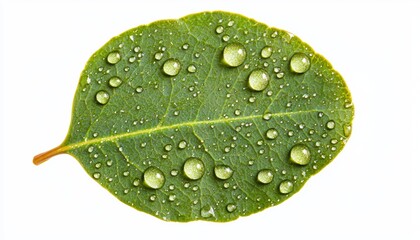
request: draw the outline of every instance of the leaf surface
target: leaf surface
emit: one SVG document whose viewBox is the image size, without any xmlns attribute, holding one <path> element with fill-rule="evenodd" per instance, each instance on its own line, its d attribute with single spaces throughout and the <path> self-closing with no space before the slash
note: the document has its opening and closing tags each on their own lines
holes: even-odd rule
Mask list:
<svg viewBox="0 0 420 240">
<path fill-rule="evenodd" d="M 343 79 L 323 57 L 313 51 L 311 47 L 292 34 L 266 25 L 240 15 L 223 12 L 203 12 L 175 20 L 165 20 L 134 28 L 112 39 L 92 55 L 81 75 L 74 101 L 71 125 L 66 139 L 59 147 L 35 157 L 34 162 L 38 164 L 59 153 L 72 154 L 92 178 L 123 202 L 139 210 L 169 221 L 190 221 L 195 220 L 228 221 L 257 212 L 282 202 L 297 192 L 309 178 L 331 162 L 343 148 L 351 133 L 351 125 L 354 111 L 350 94 Z"/>
</svg>

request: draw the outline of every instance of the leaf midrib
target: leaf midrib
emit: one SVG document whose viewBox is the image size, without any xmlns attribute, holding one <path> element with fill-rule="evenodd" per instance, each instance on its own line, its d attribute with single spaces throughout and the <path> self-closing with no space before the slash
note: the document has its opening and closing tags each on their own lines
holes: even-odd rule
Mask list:
<svg viewBox="0 0 420 240">
<path fill-rule="evenodd" d="M 142 129 L 133 132 L 123 133 L 119 134 L 105 137 L 97 138 L 85 141 L 62 146 L 60 151 L 65 152 L 82 147 L 88 145 L 105 142 L 112 142 L 121 139 L 133 136 L 148 134 L 155 132 L 184 127 L 193 127 L 199 125 L 208 125 L 222 123 L 229 123 L 237 121 L 251 120 L 260 118 L 261 120 L 264 115 L 251 115 L 247 116 L 231 118 L 222 118 L 209 120 L 195 121 L 185 122 L 177 124 L 170 125 L 158 126 L 152 128 Z M 271 113 L 272 117 L 288 116 L 309 113 L 322 111 L 317 109 L 313 109 L 311 110 L 300 111 L 294 112 L 289 112 Z M 334 109 L 336 111 L 346 111 L 342 110 Z M 325 111 L 326 109 L 321 110 Z"/>
</svg>

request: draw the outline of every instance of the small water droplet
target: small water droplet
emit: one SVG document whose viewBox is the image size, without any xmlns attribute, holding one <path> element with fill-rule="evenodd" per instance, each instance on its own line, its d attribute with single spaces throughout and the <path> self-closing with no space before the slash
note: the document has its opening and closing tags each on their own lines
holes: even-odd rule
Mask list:
<svg viewBox="0 0 420 240">
<path fill-rule="evenodd" d="M 149 168 L 145 170 L 143 178 L 143 184 L 148 187 L 153 189 L 157 189 L 161 188 L 164 184 L 165 183 L 165 179 L 164 175 L 162 171 L 155 167 L 149 167 Z"/>
<path fill-rule="evenodd" d="M 99 169 L 100 168 L 102 164 L 100 163 L 96 163 L 95 166 L 95 168 Z"/>
<path fill-rule="evenodd" d="M 168 152 L 172 150 L 172 145 L 170 144 L 168 144 L 164 146 L 165 151 L 167 151 Z"/>
<path fill-rule="evenodd" d="M 95 147 L 91 146 L 88 148 L 88 152 L 91 153 L 93 152 L 94 148 Z"/>
<path fill-rule="evenodd" d="M 162 59 L 164 54 L 162 53 L 164 52 L 157 52 L 157 54 L 156 52 L 154 56 L 155 60 L 159 60 L 158 61 Z"/>
<path fill-rule="evenodd" d="M 183 168 L 184 173 L 186 177 L 192 180 L 197 180 L 201 178 L 204 175 L 205 169 L 204 163 L 199 159 L 194 157 L 191 157 L 185 161 Z"/>
<path fill-rule="evenodd" d="M 181 68 L 181 63 L 176 59 L 169 59 L 165 61 L 162 68 L 164 73 L 169 76 L 176 76 L 179 72 Z"/>
<path fill-rule="evenodd" d="M 269 80 L 270 79 L 268 74 L 265 70 L 261 69 L 257 69 L 257 70 L 252 71 L 248 78 L 248 85 L 252 90 L 257 91 L 262 91 L 268 86 Z"/>
<path fill-rule="evenodd" d="M 123 176 L 127 177 L 129 175 L 129 171 L 124 171 L 123 174 Z"/>
<path fill-rule="evenodd" d="M 328 121 L 326 124 L 326 128 L 330 130 L 334 129 L 335 127 L 335 122 L 332 120 Z"/>
<path fill-rule="evenodd" d="M 133 180 L 133 186 L 138 187 L 139 186 L 141 182 L 140 179 L 137 178 Z"/>
<path fill-rule="evenodd" d="M 215 165 L 214 172 L 216 177 L 222 180 L 224 180 L 228 179 L 233 175 L 233 171 L 229 166 L 225 165 L 217 165 L 216 167 Z"/>
<path fill-rule="evenodd" d="M 290 68 L 293 72 L 298 73 L 304 73 L 309 70 L 311 64 L 310 61 L 309 57 L 306 54 L 302 53 L 295 53 L 290 60 Z"/>
<path fill-rule="evenodd" d="M 187 72 L 194 73 L 196 72 L 196 68 L 195 65 L 189 65 L 187 69 L 189 71 Z"/>
<path fill-rule="evenodd" d="M 112 160 L 107 160 L 106 163 L 107 166 L 112 166 L 113 162 Z"/>
<path fill-rule="evenodd" d="M 257 177 L 258 182 L 259 182 L 263 184 L 267 184 L 273 181 L 274 176 L 272 171 L 268 169 L 264 169 L 264 170 L 259 171 Z"/>
<path fill-rule="evenodd" d="M 297 144 L 291 149 L 290 154 L 290 161 L 291 161 L 296 164 L 301 165 L 306 165 L 309 163 L 310 159 L 310 153 L 309 148 L 302 144 Z"/>
<path fill-rule="evenodd" d="M 279 134 L 277 130 L 273 128 L 269 129 L 268 129 L 266 133 L 266 136 L 267 138 L 272 140 L 277 138 Z"/>
<path fill-rule="evenodd" d="M 187 50 L 189 48 L 189 44 L 188 43 L 184 43 L 186 44 L 183 44 L 182 49 Z"/>
<path fill-rule="evenodd" d="M 258 140 L 257 143 L 258 146 L 262 146 L 264 142 L 263 140 Z"/>
<path fill-rule="evenodd" d="M 94 180 L 95 179 L 99 179 L 101 175 L 99 172 L 95 172 L 93 175 Z"/>
<path fill-rule="evenodd" d="M 266 113 L 263 115 L 263 119 L 267 121 L 268 121 L 272 118 L 272 114 L 270 113 Z"/>
<path fill-rule="evenodd" d="M 115 64 L 119 62 L 121 60 L 121 56 L 119 52 L 115 51 L 111 52 L 110 52 L 107 57 L 107 62 L 111 64 Z"/>
<path fill-rule="evenodd" d="M 172 170 L 171 170 L 170 174 L 172 175 L 170 176 L 177 176 L 178 174 L 178 170 L 174 170 L 176 169 Z"/>
<path fill-rule="evenodd" d="M 157 196 L 155 195 L 151 195 L 149 198 L 150 201 L 154 202 L 157 198 Z"/>
<path fill-rule="evenodd" d="M 223 51 L 223 63 L 231 67 L 236 67 L 242 65 L 246 58 L 246 51 L 243 45 L 239 43 L 230 43 L 225 46 L 225 47 Z"/>
<path fill-rule="evenodd" d="M 248 100 L 250 103 L 254 103 L 256 99 L 256 97 L 254 96 L 251 96 L 251 98 L 250 96 Z"/>
<path fill-rule="evenodd" d="M 169 194 L 168 200 L 172 202 L 175 201 L 176 197 L 176 195 L 172 194 L 170 196 Z"/>
<path fill-rule="evenodd" d="M 214 217 L 215 215 L 215 213 L 213 207 L 207 205 L 207 206 L 202 207 L 200 211 L 201 217 L 205 218 Z"/>
<path fill-rule="evenodd" d="M 114 88 L 115 88 L 119 87 L 122 83 L 122 80 L 118 77 L 115 76 L 109 79 L 109 85 Z"/>
<path fill-rule="evenodd" d="M 352 130 L 352 126 L 347 124 L 348 125 L 344 125 L 343 129 L 344 131 L 344 136 L 349 137 L 351 134 Z"/>
<path fill-rule="evenodd" d="M 185 149 L 187 146 L 187 142 L 185 140 L 181 140 L 178 144 L 178 148 L 181 149 Z"/>
<path fill-rule="evenodd" d="M 138 87 L 134 90 L 138 93 L 142 93 L 144 89 L 142 88 L 144 87 Z"/>
<path fill-rule="evenodd" d="M 261 57 L 263 58 L 267 58 L 271 57 L 271 56 L 273 52 L 273 51 L 272 47 L 268 46 L 265 46 L 261 51 Z"/>
<path fill-rule="evenodd" d="M 278 73 L 277 72 L 276 76 L 279 80 L 280 79 L 284 77 L 284 73 L 282 72 Z"/>
<path fill-rule="evenodd" d="M 289 180 L 285 180 L 281 182 L 279 188 L 280 193 L 285 194 L 287 194 L 293 191 L 294 186 L 292 182 Z"/>
<path fill-rule="evenodd" d="M 226 42 L 230 40 L 230 36 L 228 35 L 224 35 L 222 38 L 223 41 Z"/>
<path fill-rule="evenodd" d="M 110 94 L 109 96 L 108 92 L 101 90 L 102 91 L 98 91 L 95 96 L 97 102 L 103 105 L 107 104 L 110 98 Z"/>
<path fill-rule="evenodd" d="M 239 116 L 241 113 L 242 112 L 238 109 L 234 111 L 234 114 L 237 116 Z"/>
<path fill-rule="evenodd" d="M 237 209 L 236 205 L 232 204 L 228 204 L 226 207 L 226 210 L 231 213 L 235 211 Z"/>
<path fill-rule="evenodd" d="M 223 26 L 219 26 L 215 28 L 217 29 L 215 30 L 217 34 L 219 34 L 223 33 L 224 29 L 224 27 Z"/>
</svg>

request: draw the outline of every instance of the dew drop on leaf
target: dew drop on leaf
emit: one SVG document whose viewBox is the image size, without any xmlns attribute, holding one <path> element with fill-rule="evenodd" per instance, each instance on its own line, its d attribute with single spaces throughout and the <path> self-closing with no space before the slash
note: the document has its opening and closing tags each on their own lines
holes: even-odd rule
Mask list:
<svg viewBox="0 0 420 240">
<path fill-rule="evenodd" d="M 107 104 L 110 98 L 110 94 L 109 96 L 108 92 L 101 90 L 102 91 L 98 91 L 95 96 L 97 102 L 103 105 Z"/>
<path fill-rule="evenodd" d="M 347 124 L 343 126 L 344 130 L 343 128 L 344 134 L 344 136 L 349 137 L 351 135 L 352 127 L 351 125 Z"/>
<path fill-rule="evenodd" d="M 181 149 L 185 149 L 187 146 L 187 142 L 185 140 L 181 140 L 178 144 L 178 148 Z"/>
<path fill-rule="evenodd" d="M 285 180 L 281 182 L 279 188 L 280 193 L 285 194 L 287 194 L 293 191 L 294 186 L 292 182 L 289 180 Z"/>
<path fill-rule="evenodd" d="M 290 152 L 290 161 L 296 164 L 301 165 L 306 165 L 309 163 L 310 159 L 310 151 L 308 147 L 302 144 L 298 144 L 294 146 L 293 146 Z"/>
<path fill-rule="evenodd" d="M 115 51 L 111 52 L 110 52 L 107 57 L 107 62 L 110 64 L 114 64 L 118 63 L 121 59 L 121 56 L 119 52 Z"/>
<path fill-rule="evenodd" d="M 118 77 L 115 76 L 115 77 L 110 78 L 109 81 L 109 85 L 114 88 L 115 88 L 119 87 L 122 83 L 122 80 Z"/>
<path fill-rule="evenodd" d="M 261 69 L 257 69 L 257 70 L 252 71 L 248 78 L 248 85 L 250 88 L 251 89 L 255 91 L 262 91 L 268 86 L 269 80 L 269 75 L 265 70 Z"/>
<path fill-rule="evenodd" d="M 326 128 L 329 130 L 331 130 L 335 128 L 335 122 L 332 120 L 328 121 L 326 124 Z"/>
<path fill-rule="evenodd" d="M 204 175 L 205 169 L 204 163 L 199 159 L 194 157 L 191 157 L 185 161 L 183 168 L 184 175 L 191 180 L 197 180 L 201 178 Z"/>
<path fill-rule="evenodd" d="M 152 189 L 157 189 L 162 188 L 165 182 L 165 177 L 162 171 L 155 167 L 149 167 L 149 168 L 145 170 L 143 178 L 143 184 L 147 187 L 151 188 Z"/>
<path fill-rule="evenodd" d="M 223 50 L 223 61 L 227 66 L 234 67 L 241 66 L 239 65 L 243 64 L 246 58 L 246 50 L 242 44 L 238 43 L 231 43 L 227 45 L 226 45 L 224 49 Z"/>
<path fill-rule="evenodd" d="M 263 58 L 267 58 L 271 57 L 271 56 L 273 52 L 273 51 L 272 47 L 268 46 L 265 46 L 261 51 L 261 57 Z"/>
<path fill-rule="evenodd" d="M 302 53 L 295 53 L 290 60 L 290 70 L 296 73 L 304 73 L 309 70 L 309 69 L 311 65 L 309 57 L 306 54 Z"/>
<path fill-rule="evenodd" d="M 271 183 L 274 177 L 273 173 L 272 171 L 268 169 L 263 169 L 265 170 L 260 170 L 257 175 L 257 181 L 263 184 L 267 184 Z"/>
<path fill-rule="evenodd" d="M 277 130 L 273 128 L 269 129 L 268 129 L 266 133 L 266 136 L 267 138 L 272 140 L 277 138 L 279 134 Z"/>
<path fill-rule="evenodd" d="M 215 176 L 219 179 L 224 180 L 228 179 L 233 175 L 233 171 L 229 166 L 225 165 L 216 165 L 214 169 Z"/>
<path fill-rule="evenodd" d="M 210 206 L 207 205 L 202 208 L 201 207 L 200 213 L 201 217 L 206 218 L 214 217 L 215 215 L 214 208 Z"/>
<path fill-rule="evenodd" d="M 226 207 L 226 210 L 230 213 L 234 212 L 236 209 L 237 208 L 236 205 L 232 204 L 228 204 Z"/>
<path fill-rule="evenodd" d="M 174 76 L 178 75 L 179 72 L 181 68 L 181 63 L 176 59 L 167 59 L 163 65 L 162 69 L 165 74 L 169 76 Z"/>
</svg>

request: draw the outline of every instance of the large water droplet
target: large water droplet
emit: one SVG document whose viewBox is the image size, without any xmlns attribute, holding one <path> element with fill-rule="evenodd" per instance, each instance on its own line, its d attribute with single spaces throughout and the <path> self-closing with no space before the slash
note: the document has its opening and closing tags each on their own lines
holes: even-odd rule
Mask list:
<svg viewBox="0 0 420 240">
<path fill-rule="evenodd" d="M 114 51 L 110 53 L 109 53 L 107 57 L 107 62 L 111 64 L 115 64 L 119 62 L 121 60 L 121 56 L 119 52 L 115 51 Z"/>
<path fill-rule="evenodd" d="M 273 128 L 269 129 L 268 129 L 266 133 L 266 137 L 269 139 L 275 139 L 277 138 L 279 134 L 277 130 Z"/>
<path fill-rule="evenodd" d="M 248 78 L 248 85 L 252 90 L 257 91 L 262 91 L 268 86 L 269 80 L 270 79 L 268 74 L 265 70 L 261 69 L 257 69 L 257 70 L 252 71 Z"/>
<path fill-rule="evenodd" d="M 108 92 L 101 90 L 102 91 L 98 91 L 95 96 L 97 102 L 103 105 L 107 104 L 110 98 L 110 94 L 109 96 Z"/>
<path fill-rule="evenodd" d="M 167 59 L 163 65 L 162 69 L 165 74 L 169 76 L 176 76 L 179 72 L 181 68 L 181 63 L 176 59 Z"/>
<path fill-rule="evenodd" d="M 197 180 L 201 178 L 204 174 L 205 170 L 205 168 L 204 164 L 200 159 L 192 157 L 192 158 L 187 159 L 184 164 L 183 169 L 184 173 L 186 177 L 192 180 Z"/>
<path fill-rule="evenodd" d="M 225 165 L 218 165 L 214 167 L 214 172 L 216 176 L 216 177 L 222 180 L 225 180 L 231 177 L 233 173 L 233 171 L 229 166 Z"/>
<path fill-rule="evenodd" d="M 246 57 L 246 51 L 243 45 L 239 43 L 231 43 L 227 45 L 226 45 L 223 51 L 223 62 L 227 65 L 231 67 L 235 67 L 239 66 L 245 61 Z"/>
<path fill-rule="evenodd" d="M 294 163 L 298 164 L 299 165 L 305 165 L 309 163 L 310 159 L 310 152 L 308 147 L 302 144 L 297 144 L 291 149 L 290 154 L 290 160 Z"/>
<path fill-rule="evenodd" d="M 261 51 L 261 57 L 263 58 L 267 58 L 271 57 L 271 56 L 273 52 L 273 51 L 272 47 L 268 46 L 265 46 Z"/>
<path fill-rule="evenodd" d="M 122 83 L 122 80 L 118 77 L 115 76 L 109 79 L 109 84 L 110 86 L 115 88 L 119 87 Z"/>
<path fill-rule="evenodd" d="M 264 169 L 264 170 L 259 171 L 257 177 L 258 182 L 265 184 L 271 183 L 274 177 L 274 176 L 272 171 L 268 169 Z"/>
<path fill-rule="evenodd" d="M 205 218 L 214 217 L 215 215 L 215 213 L 213 207 L 207 205 L 202 208 L 200 212 L 201 216 L 201 217 Z"/>
<path fill-rule="evenodd" d="M 143 184 L 148 187 L 153 189 L 157 189 L 162 188 L 165 182 L 165 179 L 164 175 L 162 171 L 155 167 L 149 167 L 149 168 L 145 170 L 143 178 Z"/>
<path fill-rule="evenodd" d="M 295 53 L 292 57 L 290 61 L 290 68 L 293 72 L 298 73 L 304 73 L 309 70 L 311 64 L 310 61 L 309 57 L 306 54 L 302 53 Z"/>
<path fill-rule="evenodd" d="M 294 186 L 292 182 L 289 180 L 285 180 L 281 182 L 279 188 L 280 193 L 285 194 L 287 194 L 293 191 Z"/>
</svg>

